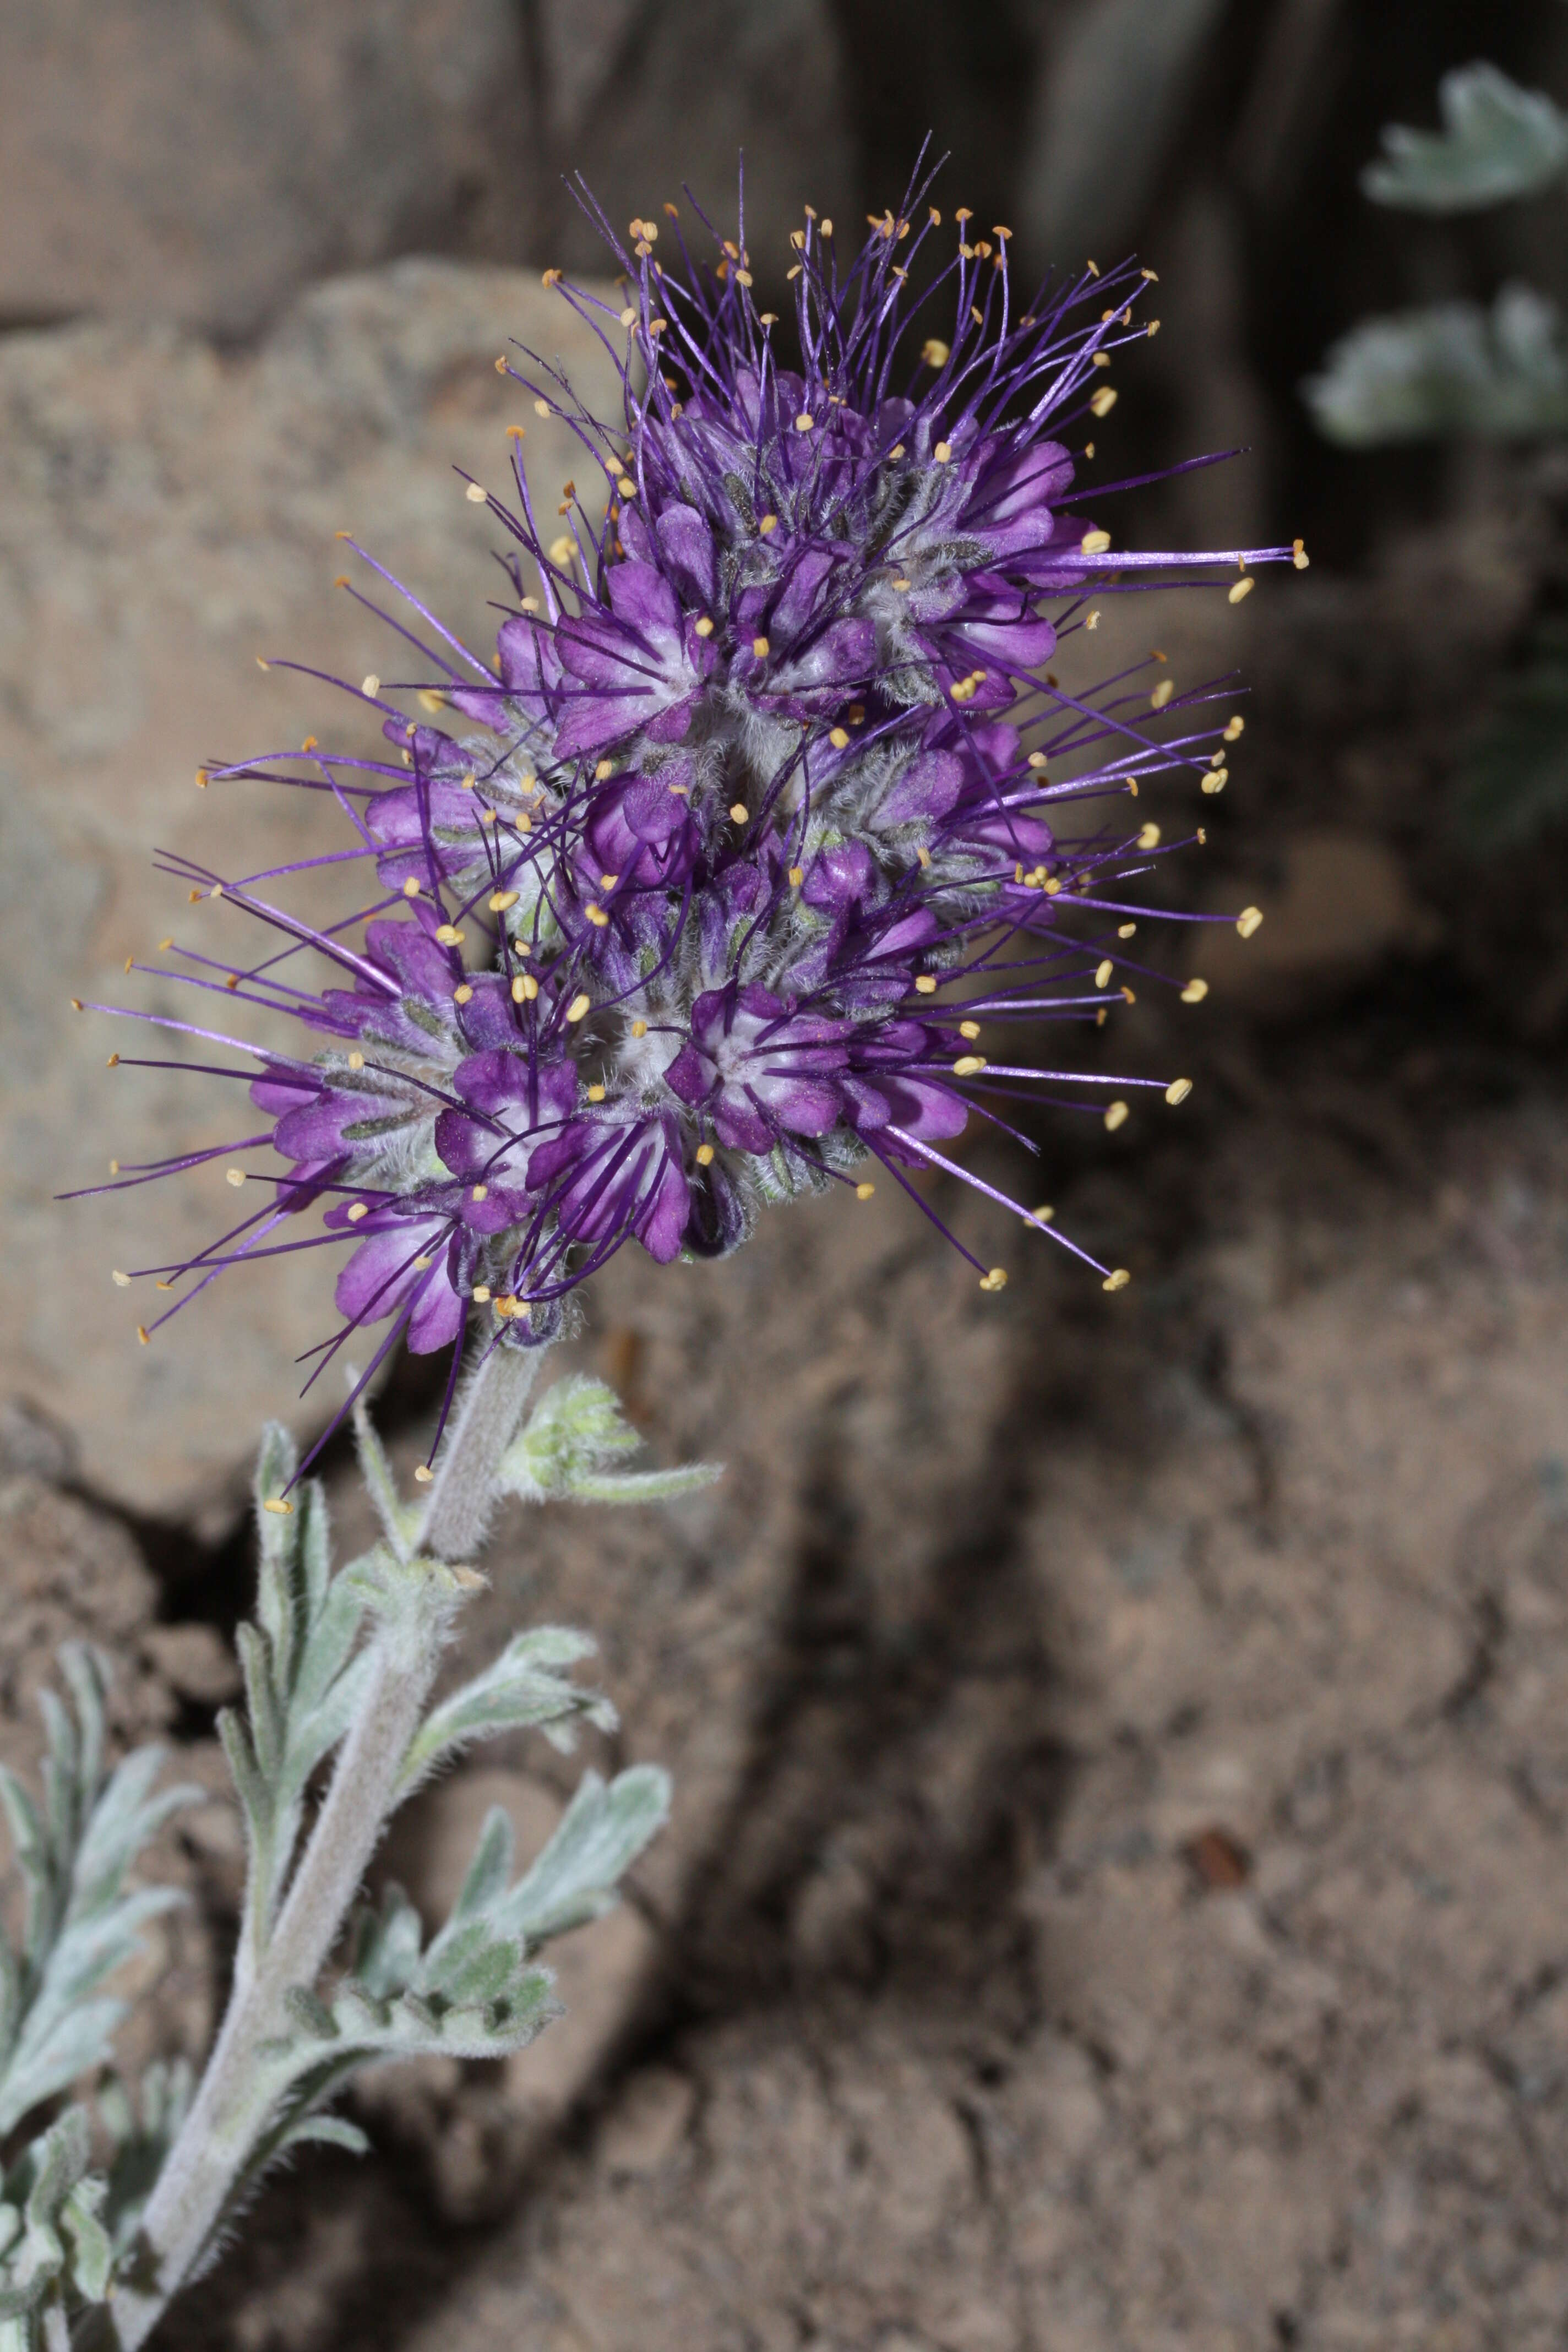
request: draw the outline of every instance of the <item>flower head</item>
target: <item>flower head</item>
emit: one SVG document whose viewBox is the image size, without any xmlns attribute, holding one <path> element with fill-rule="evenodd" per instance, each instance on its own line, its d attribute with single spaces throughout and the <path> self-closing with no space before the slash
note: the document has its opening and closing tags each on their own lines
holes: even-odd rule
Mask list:
<svg viewBox="0 0 1568 2352">
<path fill-rule="evenodd" d="M 359 1327 L 384 1321 L 416 1351 L 446 1347 L 479 1314 L 495 1346 L 529 1346 L 556 1334 L 582 1282 L 629 1241 L 660 1261 L 733 1248 L 763 1202 L 861 1179 L 874 1160 L 900 1182 L 931 1163 L 951 1170 L 1039 1233 L 1041 1221 L 957 1165 L 939 1148 L 1032 1084 L 1094 1090 L 1105 1081 L 995 1054 L 1008 1026 L 1101 1020 L 1159 832 L 1131 820 L 1140 777 L 1209 768 L 1222 730 L 1178 703 L 1179 732 L 1154 735 L 1142 691 L 1124 677 L 1075 696 L 1045 669 L 1061 638 L 1094 623 L 1089 598 L 1291 557 L 1289 548 L 1194 557 L 1127 554 L 1076 501 L 1075 431 L 1109 407 L 1103 364 L 1133 336 L 1149 278 L 1134 267 L 1050 288 L 1017 312 L 1005 231 L 959 243 L 920 306 L 905 291 L 910 261 L 942 226 L 888 214 L 841 272 L 830 225 L 809 214 L 792 241 L 798 367 L 780 362 L 777 319 L 755 308 L 744 237 L 660 265 L 656 226 L 634 221 L 629 247 L 600 220 L 623 271 L 625 305 L 561 286 L 614 353 L 625 387 L 620 416 L 595 418 L 538 359 L 498 362 L 571 426 L 605 490 L 547 539 L 516 441 L 507 496 L 471 488 L 504 534 L 514 602 L 487 661 L 412 605 L 421 673 L 401 688 L 357 689 L 381 710 L 388 753 L 371 762 L 316 749 L 313 774 L 275 758 L 212 769 L 211 779 L 278 775 L 337 795 L 375 901 L 350 924 L 316 931 L 238 882 L 169 859 L 170 868 L 288 935 L 285 950 L 226 982 L 192 958 L 183 976 L 292 1012 L 322 1042 L 308 1059 L 256 1054 L 263 1143 L 289 1164 L 258 1213 L 186 1265 L 148 1270 L 188 1297 L 232 1262 L 310 1245 L 346 1247 L 331 1353 Z M 323 992 L 285 983 L 281 962 L 310 948 L 337 969 Z M 914 310 L 952 303 L 947 336 L 911 350 Z"/>
</svg>

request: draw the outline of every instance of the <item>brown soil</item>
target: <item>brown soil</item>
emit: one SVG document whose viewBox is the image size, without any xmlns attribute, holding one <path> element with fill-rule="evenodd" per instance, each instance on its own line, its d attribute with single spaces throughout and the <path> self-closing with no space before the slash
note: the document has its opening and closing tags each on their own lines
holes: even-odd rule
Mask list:
<svg viewBox="0 0 1568 2352">
<path fill-rule="evenodd" d="M 171 2347 L 633 2352 L 879 2347 L 879 2352 L 1163 2352 L 1163 2347 L 1551 2347 L 1568 2326 L 1565 1832 L 1568 1828 L 1568 1118 L 1541 1094 L 1454 1108 L 1468 1066 L 1457 1050 L 1442 1072 L 1363 1018 L 1270 1078 L 1277 1054 L 1234 1047 L 1226 1116 L 1178 1150 L 1079 1170 L 1075 1215 L 1111 1223 L 1137 1184 L 1148 1223 L 1192 1219 L 1162 1274 L 1115 1302 L 1088 1300 L 1041 1255 L 995 1310 L 891 1213 L 879 1228 L 835 1208 L 778 1219 L 747 1256 L 682 1293 L 628 1271 L 608 1345 L 665 1459 L 697 1450 L 728 1415 L 733 1476 L 706 1521 L 547 1516 L 527 1570 L 536 1613 L 596 1621 L 634 1749 L 672 1755 L 691 1793 L 640 1898 L 658 1954 L 634 2009 L 549 2136 L 508 2127 L 505 2090 L 479 2070 L 378 2115 L 384 2149 L 369 2167 L 317 2158 L 271 2190 L 244 2245 L 168 2327 Z M 758 1337 L 748 1308 L 765 1288 L 787 1328 Z M 810 1324 L 819 1377 L 784 1381 Z"/>
</svg>

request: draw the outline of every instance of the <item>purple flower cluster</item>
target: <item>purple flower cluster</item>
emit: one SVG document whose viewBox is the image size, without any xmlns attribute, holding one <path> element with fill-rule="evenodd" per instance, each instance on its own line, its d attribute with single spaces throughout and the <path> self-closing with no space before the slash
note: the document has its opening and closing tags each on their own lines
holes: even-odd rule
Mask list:
<svg viewBox="0 0 1568 2352">
<path fill-rule="evenodd" d="M 1152 735 L 1147 687 L 1126 676 L 1075 696 L 1045 669 L 1064 635 L 1096 625 L 1091 595 L 1195 577 L 1215 583 L 1291 549 L 1235 550 L 1198 558 L 1128 554 L 1073 503 L 1076 460 L 1061 436 L 1107 412 L 1110 354 L 1136 336 L 1150 272 L 1092 270 L 1016 312 L 1005 229 L 983 238 L 961 212 L 956 249 L 917 305 L 904 281 L 941 217 L 886 215 L 841 274 L 831 225 L 809 213 L 792 240 L 796 368 L 777 355 L 778 319 L 755 308 L 744 237 L 663 266 L 656 225 L 634 221 L 628 247 L 602 222 L 623 271 L 621 305 L 563 285 L 622 372 L 623 415 L 597 420 L 543 362 L 497 362 L 574 432 L 602 499 L 568 490 L 569 530 L 541 527 L 516 429 L 508 495 L 468 486 L 504 535 L 512 600 L 489 663 L 468 650 L 395 581 L 413 618 L 391 622 L 419 669 L 400 686 L 350 688 L 381 711 L 388 753 L 374 761 L 316 750 L 310 772 L 277 755 L 211 771 L 211 778 L 268 775 L 334 795 L 377 886 L 373 905 L 314 929 L 239 881 L 171 858 L 168 868 L 281 930 L 285 944 L 238 976 L 188 957 L 184 977 L 295 1014 L 320 1044 L 308 1058 L 261 1053 L 250 1097 L 267 1125 L 226 1151 L 267 1144 L 288 1163 L 263 1208 L 184 1265 L 144 1270 L 187 1298 L 233 1262 L 324 1243 L 345 1244 L 333 1348 L 381 1319 L 420 1352 L 458 1341 L 477 1312 L 499 1346 L 553 1338 L 579 1286 L 630 1239 L 660 1262 L 732 1250 L 763 1202 L 934 1165 L 955 1172 L 1037 1228 L 1041 1222 L 952 1161 L 941 1148 L 1029 1084 L 1104 1085 L 989 1050 L 1006 1024 L 1101 1020 L 1160 833 L 1117 813 L 1152 773 L 1214 771 L 1223 721 Z M 289 984 L 282 965 L 307 948 L 336 969 L 324 993 Z M 913 310 L 952 309 L 946 340 L 916 341 Z M 303 1212 L 321 1210 L 308 1242 L 283 1236 Z"/>
</svg>

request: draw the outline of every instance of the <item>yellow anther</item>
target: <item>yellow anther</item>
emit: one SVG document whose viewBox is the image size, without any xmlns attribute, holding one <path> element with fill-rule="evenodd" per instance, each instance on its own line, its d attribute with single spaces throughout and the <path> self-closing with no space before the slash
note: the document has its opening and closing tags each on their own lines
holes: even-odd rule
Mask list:
<svg viewBox="0 0 1568 2352">
<path fill-rule="evenodd" d="M 623 500 L 635 498 L 637 487 L 631 478 L 624 477 L 617 480 L 616 487 L 618 494 Z"/>
<path fill-rule="evenodd" d="M 427 1271 L 434 1263 L 434 1257 L 428 1255 L 422 1255 L 416 1257 L 412 1263 L 414 1271 Z"/>
<path fill-rule="evenodd" d="M 960 1024 L 960 1034 L 966 1039 L 973 1041 L 980 1036 L 980 1024 L 973 1021 L 965 1021 Z"/>
<path fill-rule="evenodd" d="M 585 992 L 582 992 L 573 999 L 567 1009 L 565 1017 L 568 1023 L 575 1024 L 583 1020 L 592 1009 L 592 997 Z"/>
<path fill-rule="evenodd" d="M 362 681 L 362 692 L 365 697 L 374 698 L 379 694 L 381 682 L 379 677 L 374 673 L 368 673 Z"/>
<path fill-rule="evenodd" d="M 571 535 L 563 533 L 552 541 L 547 551 L 550 562 L 560 570 L 567 568 L 574 562 L 577 552 L 576 542 Z"/>
<path fill-rule="evenodd" d="M 922 974 L 916 977 L 914 984 L 916 991 L 922 994 L 934 994 L 940 984 L 935 975 Z"/>
<path fill-rule="evenodd" d="M 433 1484 L 435 1475 L 433 1470 L 427 1465 L 422 1464 L 416 1466 L 413 1473 L 415 1481 L 422 1485 Z"/>
<path fill-rule="evenodd" d="M 459 928 L 449 923 L 444 923 L 437 927 L 434 935 L 437 941 L 444 946 L 458 947 L 463 943 L 464 934 Z"/>
<path fill-rule="evenodd" d="M 279 1516 L 291 1516 L 294 1507 L 290 1502 L 284 1498 L 266 1498 L 263 1507 L 268 1513 Z"/>
<path fill-rule="evenodd" d="M 1238 604 L 1251 593 L 1256 582 L 1251 575 L 1247 575 L 1237 582 L 1228 592 L 1227 602 L 1233 605 Z"/>
<path fill-rule="evenodd" d="M 246 1171 L 240 1169 L 231 1167 L 226 1171 L 226 1180 L 230 1185 L 237 1188 L 243 1186 L 246 1181 Z"/>
<path fill-rule="evenodd" d="M 1117 1268 L 1112 1271 L 1102 1283 L 1102 1290 L 1113 1293 L 1121 1290 L 1129 1286 L 1131 1276 L 1126 1268 Z"/>
<path fill-rule="evenodd" d="M 952 1066 L 954 1076 L 965 1076 L 976 1074 L 986 1066 L 985 1057 L 973 1055 L 967 1055 L 957 1058 Z"/>
<path fill-rule="evenodd" d="M 749 821 L 750 812 L 746 804 L 741 802 L 736 802 L 730 806 L 729 814 L 731 821 L 737 824 L 744 824 Z"/>
<path fill-rule="evenodd" d="M 604 1084 L 596 1082 L 589 1085 L 586 1090 L 587 1099 L 595 1103 L 602 1102 L 605 1097 L 606 1089 Z"/>
<path fill-rule="evenodd" d="M 1208 983 L 1201 978 L 1194 977 L 1183 988 L 1180 992 L 1181 1001 L 1186 1003 L 1196 1003 L 1202 1002 L 1208 992 Z"/>
<path fill-rule="evenodd" d="M 1111 541 L 1110 534 L 1103 530 L 1091 530 L 1083 535 L 1080 544 L 1081 552 L 1087 556 L 1093 556 L 1103 552 L 1110 548 Z"/>
<path fill-rule="evenodd" d="M 630 1034 L 634 1039 L 639 1039 L 647 1034 L 648 1024 L 641 1018 L 632 1021 Z"/>
<path fill-rule="evenodd" d="M 1262 910 L 1255 906 L 1249 906 L 1238 916 L 1236 927 L 1238 933 L 1243 939 L 1250 939 L 1262 924 L 1264 919 Z"/>
<path fill-rule="evenodd" d="M 140 1344 L 145 1346 L 150 1344 L 150 1334 L 145 1325 L 137 1325 L 137 1337 Z"/>
<path fill-rule="evenodd" d="M 761 518 L 758 524 L 759 535 L 768 536 L 777 528 L 778 520 L 777 515 L 770 512 Z"/>
<path fill-rule="evenodd" d="M 1130 939 L 1135 935 L 1137 925 L 1133 922 L 1129 922 L 1118 927 L 1118 938 L 1123 940 Z"/>
<path fill-rule="evenodd" d="M 488 493 L 483 487 L 476 482 L 469 482 L 467 487 L 465 496 L 468 501 L 476 504 L 487 502 Z"/>
<path fill-rule="evenodd" d="M 814 429 L 815 418 L 809 412 L 803 412 L 795 418 L 795 429 L 802 434 L 806 433 Z"/>
<path fill-rule="evenodd" d="M 922 348 L 921 356 L 924 364 L 933 369 L 939 369 L 945 364 L 950 356 L 950 345 L 940 338 L 928 338 Z"/>
<path fill-rule="evenodd" d="M 347 1223 L 356 1223 L 363 1220 L 369 1213 L 368 1204 L 357 1202 L 347 1210 Z"/>
<path fill-rule="evenodd" d="M 1164 1098 L 1169 1105 L 1177 1106 L 1185 1101 L 1193 1091 L 1192 1080 L 1178 1077 L 1166 1087 Z"/>
<path fill-rule="evenodd" d="M 850 739 L 847 730 L 841 727 L 835 727 L 830 730 L 828 740 L 831 745 L 836 749 L 841 750 L 847 747 Z"/>
<path fill-rule="evenodd" d="M 1310 559 L 1305 551 L 1303 541 L 1299 538 L 1292 542 L 1292 560 L 1293 567 L 1300 571 L 1310 567 Z"/>
<path fill-rule="evenodd" d="M 464 982 L 453 992 L 453 1002 L 460 1006 L 471 1001 L 474 992 L 472 986 Z"/>
<path fill-rule="evenodd" d="M 131 1283 L 131 1277 L 129 1274 L 120 1269 L 111 1269 L 111 1278 L 115 1286 L 121 1287 L 129 1287 Z"/>
<path fill-rule="evenodd" d="M 1101 386 L 1091 395 L 1089 404 L 1093 415 L 1099 419 L 1103 419 L 1116 404 L 1119 395 L 1117 388 L 1107 384 Z"/>
<path fill-rule="evenodd" d="M 518 902 L 521 894 L 515 890 L 497 890 L 489 898 L 489 911 L 503 912 Z"/>
<path fill-rule="evenodd" d="M 929 868 L 932 863 L 931 853 L 923 845 L 918 845 L 916 853 L 918 861 L 922 868 Z"/>
<path fill-rule="evenodd" d="M 608 926 L 610 919 L 609 915 L 595 902 L 589 902 L 584 908 L 586 919 L 594 927 L 602 929 Z"/>
<path fill-rule="evenodd" d="M 866 1202 L 872 1198 L 876 1190 L 874 1182 L 866 1180 L 856 1186 L 856 1197 L 858 1201 Z"/>
<path fill-rule="evenodd" d="M 1008 1276 L 1005 1268 L 994 1267 L 981 1278 L 979 1286 L 985 1292 L 995 1293 L 1005 1287 Z"/>
<path fill-rule="evenodd" d="M 1173 698 L 1175 691 L 1174 681 L 1169 677 L 1160 681 L 1152 691 L 1150 698 L 1151 708 L 1155 710 L 1163 709 Z"/>
<path fill-rule="evenodd" d="M 480 1304 L 489 1303 L 493 1294 L 489 1285 L 480 1284 L 474 1286 L 470 1295 L 474 1301 Z"/>
<path fill-rule="evenodd" d="M 1232 742 L 1238 739 L 1245 730 L 1245 720 L 1240 714 L 1233 714 L 1226 722 L 1223 739 L 1227 743 Z"/>
<path fill-rule="evenodd" d="M 1207 795 L 1216 795 L 1223 791 L 1228 780 L 1228 769 L 1222 767 L 1205 773 L 1201 780 L 1201 791 Z"/>
<path fill-rule="evenodd" d="M 766 635 L 757 635 L 752 639 L 752 649 L 754 656 L 759 659 L 766 658 L 770 650 L 770 644 Z"/>
<path fill-rule="evenodd" d="M 1151 821 L 1144 824 L 1137 836 L 1137 847 L 1145 850 L 1152 850 L 1158 845 L 1162 837 L 1162 829 L 1157 823 Z"/>
<path fill-rule="evenodd" d="M 715 1150 L 711 1144 L 704 1143 L 698 1147 L 694 1156 L 698 1165 L 705 1167 L 712 1163 L 715 1156 Z"/>
<path fill-rule="evenodd" d="M 1106 959 L 1100 963 L 1095 972 L 1094 979 L 1096 987 L 1101 989 L 1108 985 L 1112 976 L 1114 967 L 1110 960 Z"/>
<path fill-rule="evenodd" d="M 704 616 L 695 622 L 695 634 L 700 638 L 708 638 L 713 635 L 715 625 L 711 618 Z"/>
<path fill-rule="evenodd" d="M 798 888 L 803 885 L 805 878 L 805 868 L 799 866 L 792 866 L 787 872 L 787 879 L 792 887 Z"/>
<path fill-rule="evenodd" d="M 1050 1204 L 1040 1204 L 1031 1213 L 1034 1221 L 1043 1225 L 1050 1223 L 1054 1217 L 1054 1207 Z"/>
<path fill-rule="evenodd" d="M 952 447 L 950 443 L 944 440 L 937 443 L 931 452 L 936 464 L 945 464 L 950 461 L 952 455 Z"/>
<path fill-rule="evenodd" d="M 1030 769 L 1039 772 L 1046 771 L 1047 764 L 1047 758 L 1046 754 L 1037 751 L 1028 754 L 1027 764 Z"/>
</svg>

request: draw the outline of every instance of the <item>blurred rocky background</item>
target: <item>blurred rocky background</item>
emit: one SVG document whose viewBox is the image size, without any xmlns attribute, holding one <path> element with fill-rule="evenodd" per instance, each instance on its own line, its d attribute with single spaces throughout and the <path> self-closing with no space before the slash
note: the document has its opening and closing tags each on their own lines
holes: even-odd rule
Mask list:
<svg viewBox="0 0 1568 2352">
<path fill-rule="evenodd" d="M 476 1646 L 522 1611 L 591 1626 L 634 1753 L 673 1764 L 678 1816 L 626 1909 L 562 1952 L 570 2021 L 506 2070 L 439 2069 L 367 2091 L 375 2159 L 313 2156 L 268 2193 L 247 2243 L 168 2326 L 169 2343 L 256 2352 L 546 2347 L 549 2352 L 1197 2352 L 1556 2349 L 1568 2327 L 1568 1714 L 1567 877 L 1562 826 L 1479 848 L 1456 799 L 1466 751 L 1564 597 L 1563 459 L 1531 441 L 1342 451 L 1321 438 L 1299 387 L 1362 316 L 1528 283 L 1568 298 L 1562 191 L 1457 220 L 1380 211 L 1357 184 L 1385 122 L 1431 124 L 1438 77 L 1479 55 L 1568 104 L 1568 12 L 1558 0 L 14 0 L 0 17 L 0 1260 L 3 1754 L 27 1759 L 49 1644 L 83 1629 L 116 1653 L 125 1737 L 161 1727 L 213 1799 L 166 1834 L 195 1905 L 167 1934 L 146 2043 L 198 2050 L 209 2026 L 240 1859 L 211 1732 L 248 1571 L 239 1500 L 249 1446 L 321 1326 L 315 1272 L 237 1284 L 142 1350 L 109 1273 L 221 1216 L 222 1171 L 66 1211 L 57 1192 L 226 1130 L 197 1081 L 103 1066 L 121 1037 L 67 1002 L 147 989 L 121 969 L 187 915 L 153 846 L 252 867 L 329 845 L 295 803 L 195 790 L 202 760 L 297 740 L 334 715 L 322 689 L 254 660 L 292 654 L 356 677 L 380 657 L 375 625 L 331 588 L 341 527 L 478 627 L 488 541 L 450 467 L 485 476 L 514 406 L 492 359 L 514 335 L 602 383 L 602 361 L 539 273 L 600 266 L 570 173 L 620 222 L 690 191 L 726 219 L 741 148 L 758 282 L 780 281 L 801 201 L 851 222 L 899 197 L 923 135 L 950 156 L 937 200 L 1013 226 L 1024 270 L 1136 248 L 1160 276 L 1163 333 L 1124 374 L 1095 463 L 1125 473 L 1245 444 L 1248 456 L 1146 492 L 1128 519 L 1143 544 L 1307 538 L 1313 569 L 1263 583 L 1246 606 L 1140 600 L 1115 634 L 1186 682 L 1242 669 L 1248 721 L 1190 899 L 1267 908 L 1257 940 L 1211 935 L 1201 1009 L 1135 1008 L 1116 1049 L 1130 1066 L 1182 1057 L 1199 1090 L 1179 1118 L 1039 1129 L 1043 1198 L 1138 1276 L 1120 1298 L 1083 1291 L 1042 1253 L 987 1299 L 900 1202 L 795 1211 L 721 1268 L 616 1267 L 579 1353 L 623 1390 L 658 1458 L 725 1457 L 726 1483 L 677 1514 L 509 1525 Z M 433 1906 L 471 1820 L 499 1797 L 537 1837 L 570 1781 L 524 1742 L 425 1800 L 383 1862 Z M 429 1396 L 405 1377 L 383 1408 L 409 1460 Z M 980 1246 L 985 1216 L 938 1194 Z M 543 473 L 570 458 L 530 425 Z M 333 1466 L 345 1541 L 358 1505 Z"/>
</svg>

